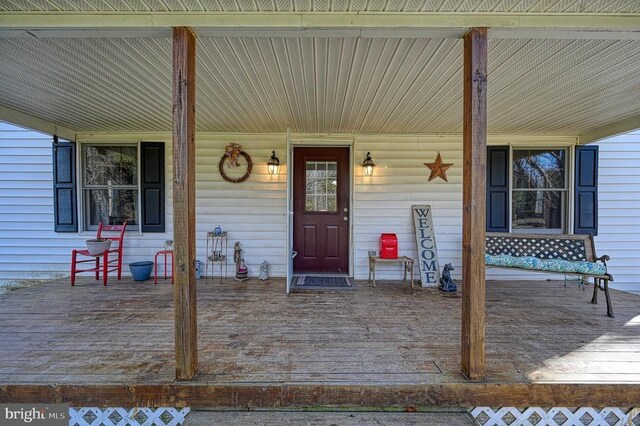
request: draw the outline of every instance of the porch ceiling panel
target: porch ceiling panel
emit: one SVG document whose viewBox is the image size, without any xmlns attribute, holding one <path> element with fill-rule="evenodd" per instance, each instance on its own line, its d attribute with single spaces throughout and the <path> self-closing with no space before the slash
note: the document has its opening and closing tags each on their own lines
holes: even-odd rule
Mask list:
<svg viewBox="0 0 640 426">
<path fill-rule="evenodd" d="M 248 12 L 264 11 L 287 12 L 438 12 L 446 13 L 493 12 L 565 13 L 640 13 L 640 4 L 634 0 L 548 0 L 544 1 L 522 0 L 402 0 L 228 0 L 162 0 L 69 0 L 61 1 L 39 0 L 4 0 L 0 5 L 0 10 L 11 11 L 70 11 L 145 12 L 195 12 L 199 11 Z"/>
<path fill-rule="evenodd" d="M 459 133 L 462 129 L 462 41 L 454 39 L 314 38 L 233 38 L 199 38 L 197 49 L 197 127 L 199 131 L 283 132 L 289 125 L 294 132 L 327 133 Z M 163 131 L 171 130 L 171 41 L 167 39 L 52 39 L 18 38 L 0 40 L 0 57 L 11 59 L 0 61 L 0 104 L 82 132 Z M 640 91 L 640 40 L 537 40 L 503 39 L 490 41 L 489 64 L 489 131 L 495 133 L 558 134 L 574 135 L 640 114 L 637 96 Z"/>
</svg>

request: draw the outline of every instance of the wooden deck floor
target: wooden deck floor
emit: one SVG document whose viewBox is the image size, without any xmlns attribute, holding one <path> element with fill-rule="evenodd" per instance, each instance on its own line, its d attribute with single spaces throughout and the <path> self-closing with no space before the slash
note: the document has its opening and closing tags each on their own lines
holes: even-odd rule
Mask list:
<svg viewBox="0 0 640 426">
<path fill-rule="evenodd" d="M 459 372 L 460 297 L 393 282 L 380 282 L 375 290 L 363 282 L 357 282 L 357 290 L 285 295 L 283 280 L 214 283 L 199 281 L 199 374 L 193 383 L 174 383 L 172 286 L 166 281 L 158 284 L 111 280 L 107 288 L 85 278 L 72 288 L 65 279 L 0 295 L 0 402 L 31 398 L 81 401 L 108 404 L 118 401 L 147 405 L 165 403 L 212 406 L 316 404 L 377 405 L 396 403 L 472 405 L 503 395 L 511 402 L 523 401 L 554 402 L 593 402 L 596 391 L 600 402 L 640 404 L 640 296 L 614 291 L 612 295 L 616 319 L 607 318 L 603 295 L 600 305 L 590 305 L 591 287 L 583 290 L 574 283 L 548 282 L 489 282 L 487 286 L 487 380 L 469 383 Z M 365 389 L 371 399 L 361 399 Z"/>
</svg>

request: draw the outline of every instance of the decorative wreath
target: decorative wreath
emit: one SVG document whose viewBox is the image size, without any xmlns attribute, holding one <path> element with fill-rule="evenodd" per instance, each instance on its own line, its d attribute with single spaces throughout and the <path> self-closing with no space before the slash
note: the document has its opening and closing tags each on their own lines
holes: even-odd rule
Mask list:
<svg viewBox="0 0 640 426">
<path fill-rule="evenodd" d="M 225 149 L 225 153 L 220 160 L 219 165 L 219 170 L 220 174 L 225 181 L 232 183 L 239 183 L 247 180 L 251 173 L 253 165 L 251 158 L 246 152 L 242 151 L 241 145 L 237 144 L 230 144 Z M 238 160 L 239 155 L 246 159 L 247 165 L 246 173 L 242 176 L 237 178 L 232 178 L 226 175 L 224 168 L 226 162 L 229 167 L 239 167 Z"/>
</svg>

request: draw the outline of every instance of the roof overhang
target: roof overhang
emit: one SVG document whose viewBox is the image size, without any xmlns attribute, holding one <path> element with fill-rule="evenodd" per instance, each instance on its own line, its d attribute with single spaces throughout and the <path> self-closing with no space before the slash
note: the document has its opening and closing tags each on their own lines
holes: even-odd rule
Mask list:
<svg viewBox="0 0 640 426">
<path fill-rule="evenodd" d="M 54 130 L 71 135 L 77 132 L 166 131 L 170 123 L 170 76 L 163 74 L 170 64 L 171 27 L 189 26 L 198 33 L 198 75 L 199 131 L 279 132 L 291 124 L 295 131 L 314 133 L 422 133 L 458 133 L 457 116 L 461 97 L 459 40 L 470 27 L 489 27 L 490 48 L 489 123 L 493 133 L 580 136 L 581 143 L 593 142 L 614 132 L 632 130 L 638 123 L 640 106 L 630 97 L 640 89 L 640 12 L 629 13 L 437 12 L 221 12 L 205 11 L 97 12 L 64 10 L 55 12 L 31 11 L 0 12 L 0 54 L 14 57 L 16 65 L 0 64 L 0 118 L 43 131 Z M 308 73 L 310 69 L 323 71 L 321 88 Z M 78 73 L 90 73 L 92 78 L 78 79 Z M 94 68 L 89 62 L 103 61 Z M 400 89 L 405 97 L 394 95 Z M 115 80 L 123 87 L 112 87 Z M 380 50 L 380 43 L 390 48 Z"/>
<path fill-rule="evenodd" d="M 0 120 L 45 133 L 59 136 L 60 138 L 72 141 L 76 140 L 76 131 L 67 127 L 18 111 L 0 105 Z"/>
<path fill-rule="evenodd" d="M 586 144 L 596 142 L 609 137 L 626 133 L 640 128 L 640 114 L 626 119 L 614 122 L 598 128 L 593 129 L 580 135 L 578 141 L 579 144 Z"/>
</svg>

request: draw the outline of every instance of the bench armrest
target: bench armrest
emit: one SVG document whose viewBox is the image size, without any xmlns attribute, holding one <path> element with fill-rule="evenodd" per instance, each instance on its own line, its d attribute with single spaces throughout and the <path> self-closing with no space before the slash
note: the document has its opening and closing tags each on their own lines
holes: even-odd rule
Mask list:
<svg viewBox="0 0 640 426">
<path fill-rule="evenodd" d="M 606 262 L 610 260 L 610 256 L 606 255 L 604 255 L 595 259 L 596 261 L 600 261 L 604 263 L 606 266 Z"/>
</svg>

